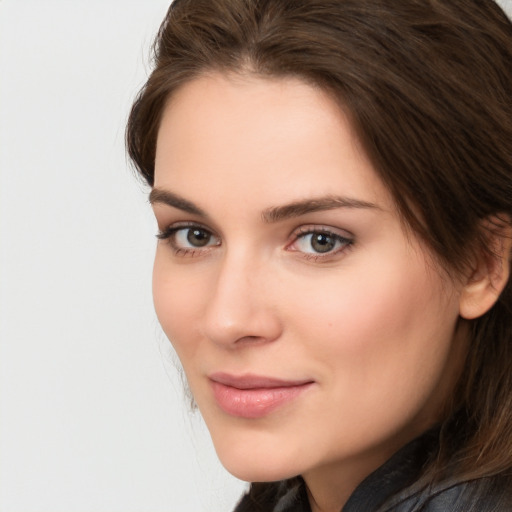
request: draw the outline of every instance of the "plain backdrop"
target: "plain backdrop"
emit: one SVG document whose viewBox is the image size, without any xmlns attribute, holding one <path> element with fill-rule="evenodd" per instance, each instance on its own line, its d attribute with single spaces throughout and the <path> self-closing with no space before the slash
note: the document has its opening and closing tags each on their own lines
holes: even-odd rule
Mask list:
<svg viewBox="0 0 512 512">
<path fill-rule="evenodd" d="M 159 327 L 152 308 L 150 282 L 156 230 L 147 201 L 147 191 L 132 175 L 124 153 L 123 136 L 129 106 L 149 70 L 150 44 L 168 5 L 167 0 L 0 0 L 0 512 L 226 512 L 232 509 L 245 485 L 227 474 L 218 463 L 205 428 L 197 414 L 190 413 L 170 347 Z M 501 1 L 511 13 L 512 0 Z"/>
</svg>

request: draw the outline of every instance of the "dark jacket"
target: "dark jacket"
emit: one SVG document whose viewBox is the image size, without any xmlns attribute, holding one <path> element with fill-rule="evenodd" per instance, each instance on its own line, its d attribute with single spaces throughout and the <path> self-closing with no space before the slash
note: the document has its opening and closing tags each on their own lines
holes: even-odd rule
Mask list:
<svg viewBox="0 0 512 512">
<path fill-rule="evenodd" d="M 358 486 L 345 505 L 341 512 L 512 512 L 512 473 L 504 474 L 467 481 L 447 480 L 431 486 L 422 485 L 419 478 L 425 462 L 437 447 L 438 431 L 430 431 L 407 445 L 396 453 L 390 460 L 371 474 Z M 300 477 L 294 479 L 273 483 L 253 484 L 250 491 L 243 497 L 234 512 L 311 512 L 304 483 Z"/>
</svg>

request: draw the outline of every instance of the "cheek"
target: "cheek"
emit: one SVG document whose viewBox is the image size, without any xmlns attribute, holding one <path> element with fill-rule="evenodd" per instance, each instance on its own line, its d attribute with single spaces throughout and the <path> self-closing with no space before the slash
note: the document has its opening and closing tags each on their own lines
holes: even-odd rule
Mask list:
<svg viewBox="0 0 512 512">
<path fill-rule="evenodd" d="M 422 264 L 408 266 L 405 262 L 394 269 L 388 268 L 385 272 L 373 271 L 368 265 L 365 272 L 353 272 L 350 277 L 318 283 L 302 289 L 303 294 L 295 293 L 295 307 L 289 313 L 295 320 L 293 338 L 301 342 L 301 354 L 319 378 L 319 399 L 311 403 L 307 418 L 320 433 L 315 439 L 314 450 L 334 458 L 353 453 L 365 446 L 375 446 L 403 431 L 411 430 L 415 435 L 430 426 L 439 413 L 445 380 L 450 374 L 451 348 L 457 313 L 456 303 L 443 292 L 440 279 L 431 279 Z"/>
<path fill-rule="evenodd" d="M 186 359 L 187 351 L 194 350 L 194 345 L 190 341 L 194 336 L 191 326 L 198 324 L 194 320 L 197 314 L 199 296 L 197 292 L 201 284 L 204 289 L 204 283 L 198 283 L 196 277 L 185 270 L 183 271 L 170 264 L 167 260 L 165 247 L 157 247 L 153 271 L 153 298 L 155 310 L 160 324 L 182 361 Z"/>
<path fill-rule="evenodd" d="M 295 335 L 301 338 L 313 360 L 330 368 L 326 378 L 327 383 L 336 385 L 346 404 L 353 397 L 357 397 L 357 402 L 378 407 L 382 400 L 394 396 L 407 395 L 412 388 L 417 397 L 428 394 L 440 379 L 448 359 L 458 313 L 458 303 L 455 296 L 445 291 L 440 277 L 426 269 L 424 261 L 411 261 L 403 258 L 392 260 L 399 263 L 372 269 L 370 265 L 364 266 L 364 271 L 340 273 L 339 279 L 316 283 L 300 296 L 309 298 L 294 302 L 292 314 L 296 320 Z"/>
</svg>

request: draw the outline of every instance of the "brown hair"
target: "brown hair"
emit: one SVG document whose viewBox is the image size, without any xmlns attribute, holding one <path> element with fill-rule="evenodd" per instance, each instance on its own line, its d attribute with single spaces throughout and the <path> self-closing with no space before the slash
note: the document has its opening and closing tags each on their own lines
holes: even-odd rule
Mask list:
<svg viewBox="0 0 512 512">
<path fill-rule="evenodd" d="M 149 186 L 153 184 L 157 132 L 166 101 L 179 86 L 208 71 L 248 72 L 271 77 L 295 76 L 328 90 L 349 114 L 354 127 L 377 173 L 389 188 L 406 223 L 422 237 L 447 268 L 457 271 L 465 266 L 474 250 L 485 249 L 486 234 L 482 227 L 482 220 L 499 217 L 509 222 L 512 217 L 512 24 L 492 0 L 302 0 L 176 0 L 171 6 L 158 34 L 155 46 L 155 68 L 133 105 L 127 128 L 127 145 L 130 156 Z M 468 477 L 489 475 L 512 468 L 512 285 L 510 281 L 489 313 L 471 322 L 471 337 L 467 361 L 441 431 L 441 452 L 432 467 L 437 474 L 454 465 Z"/>
</svg>

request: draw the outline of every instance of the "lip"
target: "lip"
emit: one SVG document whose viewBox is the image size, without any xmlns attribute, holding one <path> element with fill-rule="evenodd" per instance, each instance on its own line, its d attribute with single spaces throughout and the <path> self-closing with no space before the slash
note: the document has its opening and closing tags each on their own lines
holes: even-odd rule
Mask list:
<svg viewBox="0 0 512 512">
<path fill-rule="evenodd" d="M 233 416 L 250 419 L 261 418 L 292 401 L 308 389 L 314 382 L 310 380 L 285 380 L 250 374 L 236 376 L 224 373 L 216 373 L 209 376 L 210 381 L 216 403 L 226 413 Z"/>
</svg>

